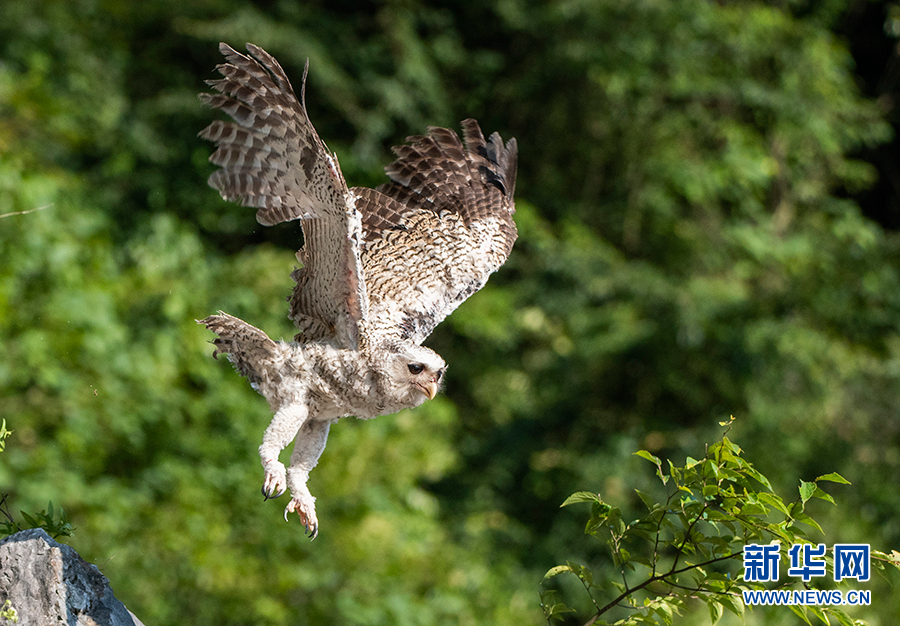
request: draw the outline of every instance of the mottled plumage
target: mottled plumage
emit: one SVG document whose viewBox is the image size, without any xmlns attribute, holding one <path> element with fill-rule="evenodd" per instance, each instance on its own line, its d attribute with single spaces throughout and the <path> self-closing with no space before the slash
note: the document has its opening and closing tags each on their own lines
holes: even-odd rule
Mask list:
<svg viewBox="0 0 900 626">
<path fill-rule="evenodd" d="M 223 79 L 207 81 L 218 93 L 200 95 L 204 103 L 227 112 L 235 122 L 215 121 L 199 134 L 217 145 L 210 161 L 219 166 L 208 182 L 226 198 L 257 209 L 257 220 L 265 226 L 300 219 L 305 244 L 296 256 L 303 266 L 291 274 L 296 284 L 290 299 L 289 316 L 300 330 L 293 342 L 273 341 L 262 331 L 224 312 L 199 321 L 217 334 L 215 355 L 225 352 L 237 370 L 268 400 L 275 414 L 263 437 L 260 454 L 265 473 L 263 492 L 268 499 L 290 489 L 292 497 L 284 513 L 297 512 L 314 538 L 318 529 L 314 500 L 305 483 L 324 448 L 330 425 L 343 416 L 370 418 L 418 405 L 437 394 L 446 365 L 439 355 L 421 345 L 437 324 L 484 284 L 505 261 L 517 236 L 513 220 L 517 149 L 515 139 L 504 144 L 496 132 L 486 142 L 475 120 L 462 121 L 463 141 L 451 130 L 433 127 L 394 150 L 398 158 L 385 169 L 390 181 L 376 189 L 347 187 L 335 156 L 328 151 L 307 117 L 304 98 L 306 69 L 299 101 L 278 61 L 258 47 L 248 43 L 248 57 L 221 43 L 220 50 L 228 61 L 217 68 Z M 296 440 L 288 469 L 278 461 L 279 453 L 292 439 Z"/>
</svg>

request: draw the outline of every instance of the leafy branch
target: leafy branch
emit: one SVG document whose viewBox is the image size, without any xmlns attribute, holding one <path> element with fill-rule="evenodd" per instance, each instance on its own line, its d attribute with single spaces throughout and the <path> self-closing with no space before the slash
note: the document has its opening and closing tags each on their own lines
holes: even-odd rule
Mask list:
<svg viewBox="0 0 900 626">
<path fill-rule="evenodd" d="M 743 590 L 762 589 L 761 583 L 743 581 L 743 576 L 724 567 L 742 555 L 744 544 L 779 542 L 785 555 L 790 544 L 807 542 L 808 527 L 822 532 L 820 525 L 805 512 L 807 502 L 816 497 L 834 504 L 834 499 L 819 486 L 822 482 L 850 483 L 840 475 L 832 472 L 809 482 L 800 480 L 798 497 L 788 504 L 774 492 L 768 479 L 743 458 L 741 448 L 727 437 L 734 419 L 720 424 L 727 427 L 720 440 L 707 446 L 702 459 L 688 458 L 680 468 L 669 461 L 664 471 L 663 461 L 644 449 L 634 454 L 653 463 L 666 495 L 661 503 L 640 490 L 635 491 L 648 513 L 626 525 L 619 508 L 603 501 L 599 494 L 582 491 L 571 495 L 561 506 L 589 502 L 591 509 L 584 533 L 606 540 L 614 566 L 620 570 L 622 582 L 609 582 L 618 592 L 602 606 L 592 592 L 600 588 L 590 568 L 571 562 L 551 568 L 544 576 L 544 584 L 560 574 L 571 573 L 579 579 L 594 607 L 584 626 L 595 624 L 615 607 L 628 609 L 630 614 L 612 624 L 625 625 L 671 623 L 687 601 L 705 601 L 714 625 L 726 610 L 744 617 Z M 542 606 L 548 624 L 576 611 L 564 603 L 554 601 L 555 590 L 546 590 L 541 596 Z M 807 610 L 827 620 L 826 615 L 833 615 L 841 625 L 854 623 L 840 608 L 791 606 L 808 623 Z M 886 564 L 900 568 L 900 552 L 873 552 L 874 566 L 882 570 Z M 647 574 L 630 584 L 629 573 L 644 568 Z"/>
<path fill-rule="evenodd" d="M 0 504 L 0 513 L 7 519 L 0 523 L 0 537 L 7 536 L 26 529 L 37 528 L 43 529 L 54 539 L 64 536 L 71 536 L 74 529 L 70 522 L 64 509 L 60 508 L 58 510 L 54 508 L 52 501 L 48 503 L 48 508 L 34 515 L 20 511 L 24 524 L 18 524 L 10 513 L 6 502 L 8 495 L 3 494 Z"/>
<path fill-rule="evenodd" d="M 33 515 L 20 511 L 24 524 L 20 525 L 11 514 L 7 500 L 9 495 L 4 493 L 0 498 L 0 514 L 7 519 L 0 523 L 0 537 L 4 537 L 26 529 L 35 528 L 42 528 L 54 539 L 63 536 L 70 536 L 74 530 L 64 509 L 59 508 L 57 517 L 57 511 L 54 507 L 52 501 L 48 503 L 47 509 Z M 0 452 L 4 451 L 6 439 L 14 432 L 6 428 L 6 419 L 0 421 Z"/>
</svg>

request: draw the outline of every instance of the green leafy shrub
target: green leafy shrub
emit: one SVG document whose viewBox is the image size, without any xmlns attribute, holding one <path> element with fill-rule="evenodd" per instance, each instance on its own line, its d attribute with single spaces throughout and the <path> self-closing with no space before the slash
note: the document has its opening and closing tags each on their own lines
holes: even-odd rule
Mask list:
<svg viewBox="0 0 900 626">
<path fill-rule="evenodd" d="M 47 509 L 33 515 L 20 511 L 24 524 L 17 523 L 9 511 L 6 501 L 8 496 L 4 493 L 0 499 L 0 512 L 6 519 L 0 522 L 0 538 L 31 528 L 43 528 L 49 535 L 55 539 L 62 536 L 70 536 L 74 530 L 68 520 L 66 512 L 61 508 L 55 510 L 52 501 L 48 503 Z M 13 433 L 6 428 L 6 419 L 0 421 L 0 453 L 5 449 L 6 439 Z M 0 617 L 7 617 L 4 613 L 0 611 Z"/>
<path fill-rule="evenodd" d="M 788 503 L 775 493 L 768 479 L 742 457 L 742 449 L 727 437 L 733 418 L 720 441 L 708 446 L 702 459 L 687 458 L 683 467 L 668 461 L 666 470 L 662 460 L 643 449 L 634 454 L 653 463 L 666 495 L 661 503 L 650 494 L 635 490 L 648 512 L 626 525 L 620 508 L 603 501 L 600 495 L 584 491 L 572 494 L 561 506 L 589 502 L 591 509 L 584 533 L 606 542 L 614 564 L 621 574 L 621 582 L 612 580 L 605 584 L 597 582 L 591 568 L 571 562 L 553 567 L 544 575 L 544 582 L 566 572 L 579 579 L 594 609 L 587 624 L 671 624 L 689 601 L 705 602 L 714 625 L 727 610 L 742 618 L 745 611 L 742 591 L 767 588 L 761 583 L 744 581 L 738 569 L 745 544 L 780 542 L 784 562 L 791 544 L 810 543 L 809 532 L 825 533 L 821 527 L 806 511 L 807 503 L 815 497 L 835 504 L 834 498 L 821 488 L 820 482 L 850 483 L 837 473 L 829 473 L 809 482 L 800 480 L 798 497 Z M 789 606 L 808 624 L 808 611 L 829 625 L 828 615 L 847 626 L 862 623 L 851 619 L 843 610 L 833 606 Z M 555 590 L 547 590 L 541 597 L 545 617 L 549 623 L 577 611 L 555 598 Z M 886 563 L 900 568 L 899 553 L 873 552 L 874 568 L 883 571 Z M 613 622 L 597 621 L 621 606 L 629 612 L 626 616 Z M 780 588 L 809 583 L 781 579 Z M 833 556 L 825 554 L 826 565 L 833 567 Z M 598 591 L 608 597 L 598 600 Z"/>
</svg>

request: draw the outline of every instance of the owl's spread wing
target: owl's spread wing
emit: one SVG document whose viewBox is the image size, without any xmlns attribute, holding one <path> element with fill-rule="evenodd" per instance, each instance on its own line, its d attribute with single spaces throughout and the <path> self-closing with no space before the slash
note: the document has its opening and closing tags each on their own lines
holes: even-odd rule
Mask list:
<svg viewBox="0 0 900 626">
<path fill-rule="evenodd" d="M 200 133 L 201 137 L 214 142 L 217 148 L 209 160 L 222 168 L 210 175 L 209 182 L 226 200 L 239 200 L 243 205 L 257 208 L 257 221 L 269 225 L 301 219 L 305 245 L 298 255 L 304 266 L 293 275 L 298 284 L 291 301 L 291 318 L 314 339 L 332 337 L 347 346 L 356 346 L 359 321 L 365 317 L 367 301 L 361 263 L 362 229 L 360 212 L 354 207 L 355 196 L 349 192 L 335 157 L 329 153 L 307 117 L 304 98 L 306 69 L 299 102 L 279 62 L 260 48 L 248 43 L 249 57 L 222 43 L 219 48 L 228 62 L 216 67 L 223 79 L 207 81 L 218 93 L 199 96 L 204 103 L 229 113 L 235 122 L 215 121 Z"/>
<path fill-rule="evenodd" d="M 513 220 L 517 151 L 515 139 L 504 144 L 496 132 L 486 142 L 476 121 L 462 122 L 464 144 L 452 130 L 430 127 L 427 135 L 408 138 L 409 143 L 394 149 L 399 158 L 385 169 L 391 181 L 377 189 L 347 188 L 335 157 L 329 153 L 308 119 L 302 94 L 299 102 L 280 64 L 262 49 L 248 43 L 248 57 L 221 43 L 220 48 L 228 63 L 216 67 L 224 78 L 207 82 L 220 93 L 200 95 L 204 103 L 227 112 L 235 122 L 216 121 L 199 134 L 218 146 L 210 160 L 221 167 L 208 180 L 225 198 L 258 208 L 257 220 L 265 226 L 300 218 L 304 235 L 304 246 L 297 256 L 304 266 L 291 274 L 297 284 L 290 299 L 290 315 L 306 340 L 333 339 L 343 346 L 356 347 L 361 331 L 376 339 L 402 339 L 421 343 L 441 320 L 481 287 L 506 260 L 517 234 Z"/>
<path fill-rule="evenodd" d="M 504 144 L 496 132 L 486 142 L 476 120 L 466 120 L 462 123 L 464 144 L 452 130 L 430 127 L 426 136 L 409 137 L 408 144 L 393 148 L 399 158 L 385 169 L 392 181 L 376 189 L 354 188 L 350 190 L 359 197 L 355 204 L 362 214 L 365 242 L 362 259 L 369 302 L 367 332 L 396 336 L 421 344 L 437 325 L 466 299 L 484 286 L 489 276 L 506 261 L 517 235 L 513 217 L 517 158 L 515 138 Z"/>
</svg>

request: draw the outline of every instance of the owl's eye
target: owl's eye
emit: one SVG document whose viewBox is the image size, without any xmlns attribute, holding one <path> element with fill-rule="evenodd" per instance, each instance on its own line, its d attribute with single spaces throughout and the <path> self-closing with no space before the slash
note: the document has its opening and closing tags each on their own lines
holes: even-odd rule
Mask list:
<svg viewBox="0 0 900 626">
<path fill-rule="evenodd" d="M 409 372 L 414 375 L 418 375 L 424 371 L 424 365 L 417 363 L 409 363 L 408 368 Z"/>
<path fill-rule="evenodd" d="M 443 374 L 443 370 L 438 370 L 438 371 L 436 374 L 436 381 L 440 381 L 441 378 Z"/>
</svg>

